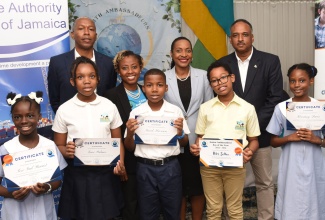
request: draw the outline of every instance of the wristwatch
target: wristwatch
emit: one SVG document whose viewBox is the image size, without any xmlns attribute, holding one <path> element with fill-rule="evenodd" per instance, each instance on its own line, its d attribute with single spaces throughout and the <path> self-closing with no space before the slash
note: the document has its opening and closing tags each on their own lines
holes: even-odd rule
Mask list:
<svg viewBox="0 0 325 220">
<path fill-rule="evenodd" d="M 48 191 L 43 194 L 47 194 L 51 193 L 52 188 L 51 184 L 47 183 L 44 184 L 47 184 L 49 187 Z"/>
</svg>

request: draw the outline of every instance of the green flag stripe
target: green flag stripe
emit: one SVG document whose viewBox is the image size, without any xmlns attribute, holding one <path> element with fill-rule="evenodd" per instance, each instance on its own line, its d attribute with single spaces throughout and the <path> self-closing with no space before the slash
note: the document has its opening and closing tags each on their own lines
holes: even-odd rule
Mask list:
<svg viewBox="0 0 325 220">
<path fill-rule="evenodd" d="M 193 60 L 191 65 L 196 68 L 207 70 L 207 69 L 212 62 L 216 60 L 215 59 L 208 51 L 204 46 L 200 40 L 198 39 L 195 44 L 193 48 Z"/>
</svg>

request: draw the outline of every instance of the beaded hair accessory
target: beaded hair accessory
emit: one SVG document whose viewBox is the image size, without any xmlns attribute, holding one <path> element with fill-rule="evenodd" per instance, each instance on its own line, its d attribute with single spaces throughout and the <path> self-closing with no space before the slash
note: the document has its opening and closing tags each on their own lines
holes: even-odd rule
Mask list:
<svg viewBox="0 0 325 220">
<path fill-rule="evenodd" d="M 32 93 L 28 94 L 28 96 L 30 99 L 34 99 L 39 105 L 42 101 L 43 103 L 43 98 L 41 97 L 37 97 L 35 92 L 30 92 Z"/>
<path fill-rule="evenodd" d="M 13 99 L 9 98 L 7 100 L 8 105 L 12 106 L 13 105 L 15 104 L 17 99 L 22 97 L 22 95 L 21 94 L 17 94 Z"/>
</svg>

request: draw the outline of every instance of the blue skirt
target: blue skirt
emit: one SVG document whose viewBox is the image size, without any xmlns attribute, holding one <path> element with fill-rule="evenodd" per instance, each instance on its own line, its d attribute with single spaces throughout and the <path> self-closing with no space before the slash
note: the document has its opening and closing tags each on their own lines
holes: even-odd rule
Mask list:
<svg viewBox="0 0 325 220">
<path fill-rule="evenodd" d="M 93 219 L 100 220 L 106 220 L 118 216 L 123 205 L 123 197 L 121 189 L 120 177 L 113 174 L 113 167 L 105 166 L 85 166 L 75 167 L 69 165 L 64 171 L 64 176 L 58 211 L 58 216 L 64 219 L 93 220 Z"/>
</svg>

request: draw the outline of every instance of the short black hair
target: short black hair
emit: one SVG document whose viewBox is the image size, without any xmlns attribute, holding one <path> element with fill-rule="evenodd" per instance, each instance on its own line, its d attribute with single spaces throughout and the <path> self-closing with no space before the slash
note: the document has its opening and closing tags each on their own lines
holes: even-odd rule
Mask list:
<svg viewBox="0 0 325 220">
<path fill-rule="evenodd" d="M 144 65 L 143 58 L 139 55 L 134 53 L 133 51 L 129 50 L 123 50 L 119 52 L 114 56 L 113 63 L 115 71 L 116 72 L 118 73 L 119 71 L 119 65 L 122 60 L 126 57 L 135 57 L 137 60 L 141 70 L 142 70 Z"/>
<path fill-rule="evenodd" d="M 210 65 L 207 70 L 207 78 L 210 83 L 210 77 L 211 71 L 215 68 L 223 67 L 229 74 L 233 74 L 230 67 L 227 63 L 222 62 L 218 60 L 217 60 L 212 63 Z"/>
<path fill-rule="evenodd" d="M 82 19 L 86 19 L 90 20 L 93 24 L 96 30 L 96 26 L 94 20 L 91 19 L 91 18 L 84 16 L 83 17 L 79 17 L 76 19 L 75 20 L 71 28 L 71 32 L 74 32 L 76 27 L 77 22 Z"/>
<path fill-rule="evenodd" d="M 144 83 L 146 80 L 147 76 L 152 75 L 158 75 L 162 76 L 166 84 L 166 76 L 164 72 L 159 69 L 155 68 L 152 69 L 148 70 L 144 75 Z"/>
<path fill-rule="evenodd" d="M 253 28 L 250 22 L 245 19 L 238 19 L 236 20 L 231 24 L 230 29 L 230 31 L 232 27 L 237 23 L 242 22 L 247 24 L 248 26 L 249 24 L 249 28 L 250 27 L 252 32 L 253 32 Z"/>
<path fill-rule="evenodd" d="M 324 0 L 318 4 L 318 9 L 320 10 L 325 9 L 325 0 Z"/>
<path fill-rule="evenodd" d="M 95 71 L 95 72 L 98 82 L 98 84 L 100 80 L 98 74 L 98 69 L 95 63 L 90 59 L 86 57 L 82 56 L 75 59 L 71 66 L 70 73 L 70 79 L 71 77 L 76 85 L 76 71 L 79 65 L 82 64 L 91 64 L 93 67 Z"/>
<path fill-rule="evenodd" d="M 172 44 L 171 45 L 171 52 L 172 52 L 175 46 L 175 43 L 180 40 L 184 40 L 188 41 L 191 47 L 192 50 L 192 44 L 190 40 L 187 38 L 182 36 L 180 37 L 179 37 L 173 40 Z M 171 68 L 173 68 L 175 65 L 174 59 L 173 61 L 172 59 L 170 66 L 171 64 Z"/>
<path fill-rule="evenodd" d="M 298 69 L 305 71 L 306 71 L 310 79 L 315 77 L 317 74 L 317 68 L 306 63 L 298 63 L 300 64 L 296 64 L 290 67 L 288 71 L 287 75 L 289 78 L 293 70 Z"/>
</svg>

